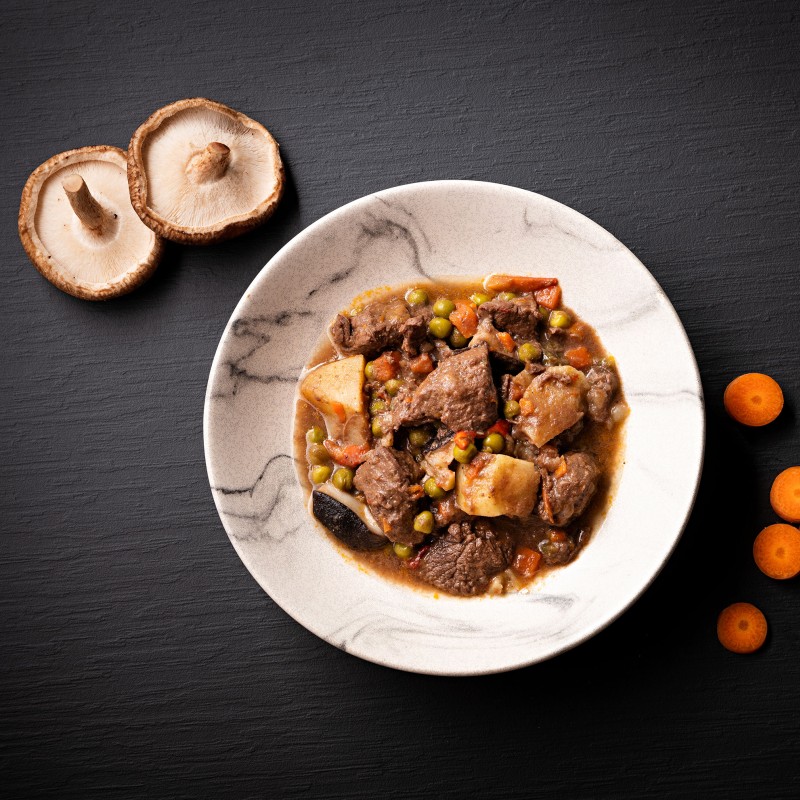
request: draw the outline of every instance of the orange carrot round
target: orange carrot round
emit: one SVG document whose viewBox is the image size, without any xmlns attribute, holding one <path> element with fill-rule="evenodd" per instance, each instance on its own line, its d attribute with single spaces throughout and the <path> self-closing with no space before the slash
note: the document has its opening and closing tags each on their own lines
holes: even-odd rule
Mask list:
<svg viewBox="0 0 800 800">
<path fill-rule="evenodd" d="M 766 619 L 761 611 L 750 603 L 736 603 L 722 610 L 717 623 L 717 633 L 720 643 L 728 650 L 735 653 L 752 653 L 759 649 L 765 642 L 768 628 Z"/>
<path fill-rule="evenodd" d="M 773 482 L 770 493 L 770 502 L 774 511 L 784 520 L 795 523 L 800 522 L 800 466 L 792 466 L 780 473 Z"/>
<path fill-rule="evenodd" d="M 784 403 L 783 393 L 778 383 L 769 376 L 759 373 L 748 373 L 735 378 L 727 387 L 724 394 L 724 403 L 726 410 L 733 419 L 748 426 L 763 426 L 775 420 L 782 410 Z"/>
<path fill-rule="evenodd" d="M 800 530 L 788 524 L 779 523 L 771 525 L 763 529 L 756 538 L 753 547 L 753 555 L 757 566 L 763 573 L 772 578 L 782 580 L 793 578 L 800 572 Z"/>
</svg>

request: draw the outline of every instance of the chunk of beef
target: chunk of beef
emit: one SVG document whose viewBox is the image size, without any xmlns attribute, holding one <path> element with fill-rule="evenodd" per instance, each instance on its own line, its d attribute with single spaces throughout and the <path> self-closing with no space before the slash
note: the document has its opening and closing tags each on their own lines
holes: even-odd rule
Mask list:
<svg viewBox="0 0 800 800">
<path fill-rule="evenodd" d="M 418 355 L 421 351 L 422 345 L 427 342 L 428 325 L 433 315 L 432 308 L 423 306 L 401 326 L 402 342 L 401 348 L 404 354 L 411 357 Z"/>
<path fill-rule="evenodd" d="M 542 452 L 536 462 L 542 474 L 542 494 L 537 511 L 542 518 L 554 525 L 565 526 L 583 513 L 594 495 L 598 487 L 599 470 L 593 458 L 588 454 L 581 452 L 570 452 L 557 458 L 553 454 L 553 448 L 545 448 Z"/>
<path fill-rule="evenodd" d="M 431 503 L 431 510 L 434 516 L 435 528 L 444 528 L 455 522 L 461 522 L 473 518 L 457 506 L 455 493 L 450 493 L 446 497 Z"/>
<path fill-rule="evenodd" d="M 334 344 L 343 355 L 363 354 L 367 356 L 373 356 L 385 349 L 399 347 L 404 339 L 403 328 L 410 316 L 406 303 L 400 297 L 373 302 L 352 318 L 340 313 L 331 325 L 330 336 Z"/>
<path fill-rule="evenodd" d="M 508 534 L 495 531 L 485 520 L 479 520 L 451 524 L 444 535 L 437 539 L 419 565 L 419 574 L 422 579 L 440 589 L 459 595 L 475 595 L 484 592 L 493 576 L 507 568 L 511 562 L 514 548 L 513 540 Z"/>
<path fill-rule="evenodd" d="M 486 317 L 479 322 L 477 330 L 470 342 L 469 347 L 473 348 L 485 345 L 489 351 L 495 371 L 501 373 L 518 371 L 522 364 L 513 352 L 508 350 L 498 337 L 498 330 L 493 326 L 490 317 Z"/>
<path fill-rule="evenodd" d="M 590 420 L 600 423 L 607 423 L 609 419 L 609 413 L 612 402 L 619 386 L 618 378 L 614 371 L 607 367 L 598 365 L 591 368 L 586 375 L 588 389 L 586 397 L 587 401 L 587 412 Z"/>
<path fill-rule="evenodd" d="M 478 315 L 481 320 L 488 319 L 495 328 L 509 333 L 523 341 L 535 340 L 537 323 L 540 318 L 536 301 L 532 296 L 526 295 L 510 300 L 503 300 L 498 297 L 479 306 Z"/>
<path fill-rule="evenodd" d="M 397 397 L 401 401 L 393 403 L 393 423 L 395 428 L 404 425 L 418 425 L 439 420 L 453 431 L 465 430 L 484 431 L 496 421 L 498 415 L 497 394 L 492 378 L 486 346 L 457 352 L 443 361 L 426 377 L 413 394 Z"/>
<path fill-rule="evenodd" d="M 368 453 L 366 460 L 355 473 L 354 486 L 363 493 L 370 510 L 390 540 L 414 545 L 423 539 L 425 535 L 413 530 L 413 522 L 416 510 L 416 503 L 410 491 L 411 485 L 417 483 L 421 476 L 421 471 L 412 457 L 407 452 L 400 452 L 385 446 L 380 445 Z"/>
<path fill-rule="evenodd" d="M 533 378 L 520 401 L 521 415 L 515 420 L 514 437 L 526 436 L 535 446 L 540 447 L 561 433 L 574 425 L 585 415 L 586 378 L 582 373 L 569 366 L 550 367 Z"/>
</svg>

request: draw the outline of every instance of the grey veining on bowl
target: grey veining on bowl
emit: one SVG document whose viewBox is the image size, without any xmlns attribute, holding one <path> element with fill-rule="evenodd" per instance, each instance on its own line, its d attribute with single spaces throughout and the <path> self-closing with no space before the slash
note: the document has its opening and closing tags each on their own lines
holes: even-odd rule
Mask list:
<svg viewBox="0 0 800 800">
<path fill-rule="evenodd" d="M 436 674 L 482 674 L 539 662 L 588 638 L 622 613 L 653 580 L 676 544 L 692 506 L 702 464 L 704 436 L 703 400 L 695 359 L 676 314 L 652 276 L 618 240 L 582 215 L 541 195 L 501 185 L 466 181 L 437 181 L 393 188 L 355 201 L 320 219 L 284 247 L 257 276 L 236 308 L 223 335 L 211 370 L 204 414 L 206 460 L 214 499 L 224 526 L 238 554 L 258 582 L 283 609 L 311 631 L 348 652 L 396 668 Z M 366 289 L 425 278 L 485 274 L 494 271 L 557 276 L 561 280 L 566 304 L 596 328 L 606 348 L 616 356 L 632 411 L 626 427 L 624 464 L 607 517 L 577 560 L 534 583 L 527 594 L 464 600 L 407 588 L 365 571 L 316 527 L 306 511 L 291 452 L 292 426 L 297 378 L 319 337 L 335 313 Z"/>
</svg>

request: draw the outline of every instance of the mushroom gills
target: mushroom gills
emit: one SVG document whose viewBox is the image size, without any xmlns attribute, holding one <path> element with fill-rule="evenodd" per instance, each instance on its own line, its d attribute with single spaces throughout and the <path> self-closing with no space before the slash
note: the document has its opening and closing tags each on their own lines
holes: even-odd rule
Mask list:
<svg viewBox="0 0 800 800">
<path fill-rule="evenodd" d="M 312 515 L 341 541 L 353 549 L 365 551 L 379 549 L 389 542 L 384 535 L 378 533 L 379 527 L 364 503 L 332 486 L 325 485 L 313 490 L 311 498 Z"/>
</svg>

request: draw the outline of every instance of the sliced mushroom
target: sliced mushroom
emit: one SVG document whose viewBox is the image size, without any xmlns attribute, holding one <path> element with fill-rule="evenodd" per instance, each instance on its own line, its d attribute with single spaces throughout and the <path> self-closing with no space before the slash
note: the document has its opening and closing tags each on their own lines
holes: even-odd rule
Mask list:
<svg viewBox="0 0 800 800">
<path fill-rule="evenodd" d="M 243 114 L 217 102 L 202 98 L 177 101 L 154 112 L 134 133 L 128 150 L 128 174 L 131 202 L 145 224 L 167 239 L 190 244 L 206 244 L 242 234 L 262 223 L 274 212 L 283 192 L 284 172 L 277 142 L 264 126 Z"/>
<path fill-rule="evenodd" d="M 312 512 L 316 519 L 340 540 L 355 550 L 376 550 L 387 544 L 387 537 L 376 534 L 377 524 L 365 505 L 353 497 L 337 490 L 331 486 L 326 485 L 313 491 L 311 499 Z"/>
<path fill-rule="evenodd" d="M 163 249 L 163 241 L 139 219 L 130 203 L 126 173 L 126 153 L 118 148 L 109 146 L 94 146 L 68 151 L 54 156 L 37 168 L 27 181 L 22 194 L 18 223 L 20 239 L 29 257 L 42 275 L 64 292 L 83 299 L 104 300 L 128 293 L 144 282 L 155 270 Z"/>
</svg>

